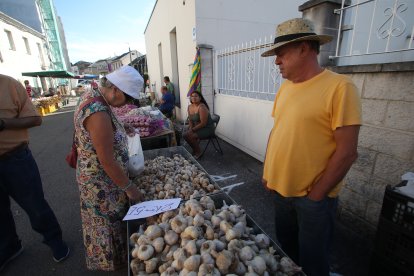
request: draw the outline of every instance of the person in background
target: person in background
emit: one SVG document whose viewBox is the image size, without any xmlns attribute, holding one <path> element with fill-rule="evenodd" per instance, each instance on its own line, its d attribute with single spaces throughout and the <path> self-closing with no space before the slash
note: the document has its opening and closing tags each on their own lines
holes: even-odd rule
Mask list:
<svg viewBox="0 0 414 276">
<path fill-rule="evenodd" d="M 98 83 L 94 80 L 92 78 L 91 83 L 91 87 L 93 90 L 97 90 L 98 88 Z"/>
<path fill-rule="evenodd" d="M 55 95 L 55 88 L 51 87 L 49 87 L 48 92 L 48 93 L 43 96 L 47 97 L 51 97 Z"/>
<path fill-rule="evenodd" d="M 196 159 L 200 158 L 202 153 L 199 144 L 201 139 L 208 137 L 214 134 L 214 123 L 212 119 L 210 114 L 208 105 L 201 93 L 195 90 L 190 96 L 190 104 L 188 108 L 188 113 L 189 125 L 188 130 L 184 133 L 184 138 L 191 147 L 193 151 L 193 154 Z"/>
<path fill-rule="evenodd" d="M 357 89 L 350 78 L 335 73 L 321 67 L 317 61 L 320 45 L 331 41 L 332 37 L 325 35 L 317 35 L 314 31 L 313 23 L 305 19 L 297 18 L 279 24 L 276 29 L 276 37 L 273 46 L 261 56 L 276 56 L 275 62 L 285 80 L 276 94 L 272 114 L 274 124 L 269 136 L 264 165 L 263 186 L 274 193 L 276 234 L 283 250 L 310 276 L 329 276 L 329 252 L 332 242 L 335 215 L 338 201 L 337 196 L 342 184 L 344 177 L 357 157 L 357 147 L 359 130 L 361 123 L 361 106 Z"/>
<path fill-rule="evenodd" d="M 167 118 L 171 118 L 173 115 L 174 103 L 174 99 L 173 95 L 169 92 L 167 87 L 166 86 L 162 86 L 161 89 L 162 98 L 161 99 L 159 109 Z"/>
<path fill-rule="evenodd" d="M 110 106 L 119 107 L 138 98 L 143 85 L 143 80 L 140 74 L 131 66 L 124 66 L 101 79 L 101 85 L 97 90 L 91 89 L 87 91 L 82 95 L 74 116 L 75 132 L 75 142 L 78 154 L 76 174 L 79 189 L 84 246 L 86 254 L 86 264 L 88 269 L 93 270 L 113 271 L 126 265 L 128 256 L 128 243 L 126 239 L 126 233 L 125 224 L 122 220 L 128 209 L 129 201 L 140 201 L 144 198 L 136 186 L 129 180 L 127 167 L 128 155 L 127 135 L 123 126 L 112 112 Z"/>
<path fill-rule="evenodd" d="M 0 273 L 8 263 L 20 255 L 24 249 L 17 234 L 13 215 L 10 209 L 10 196 L 26 212 L 29 217 L 32 228 L 43 236 L 43 242 L 51 249 L 54 261 L 61 262 L 68 257 L 70 250 L 62 238 L 62 231 L 55 215 L 44 196 L 40 174 L 35 160 L 28 146 L 29 141 L 28 128 L 40 126 L 42 122 L 42 118 L 36 111 L 28 96 L 27 91 L 18 81 L 8 76 L 0 75 L 0 91 L 1 95 L 0 108 L 0 220 L 3 224 L 0 228 Z"/>
<path fill-rule="evenodd" d="M 26 80 L 24 81 L 25 87 L 25 88 L 27 92 L 28 97 L 31 98 L 33 95 L 33 93 L 31 85 L 30 85 L 28 80 Z"/>
<path fill-rule="evenodd" d="M 174 85 L 170 80 L 168 76 L 165 76 L 164 79 L 165 86 L 167 86 L 168 90 L 173 96 L 174 100 L 174 104 L 178 107 L 180 107 L 180 98 L 179 91 L 175 91 L 174 86 Z"/>
<path fill-rule="evenodd" d="M 168 91 L 174 96 L 175 95 L 174 92 L 174 86 L 172 82 L 170 82 L 170 78 L 167 76 L 165 76 L 164 79 L 165 86 L 166 86 Z"/>
</svg>

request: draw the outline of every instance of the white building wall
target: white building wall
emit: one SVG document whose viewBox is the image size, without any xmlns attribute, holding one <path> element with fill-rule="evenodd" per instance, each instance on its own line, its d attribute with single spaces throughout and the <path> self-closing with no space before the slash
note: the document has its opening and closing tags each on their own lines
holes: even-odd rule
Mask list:
<svg viewBox="0 0 414 276">
<path fill-rule="evenodd" d="M 213 45 L 215 49 L 220 49 L 238 44 L 245 43 L 258 38 L 275 34 L 276 25 L 281 22 L 288 19 L 302 16 L 298 10 L 298 6 L 303 4 L 304 0 L 277 1 L 273 0 L 209 0 L 211 1 L 196 0 L 196 22 L 197 44 L 208 44 Z"/>
<path fill-rule="evenodd" d="M 25 28 L 18 28 L 15 26 L 3 21 L 0 18 L 0 51 L 1 55 L 0 64 L 0 74 L 9 75 L 23 82 L 23 80 L 28 79 L 32 86 L 36 86 L 35 80 L 30 77 L 22 77 L 22 72 L 42 71 L 49 67 L 47 55 L 43 46 L 44 42 L 41 34 L 35 35 L 31 32 L 25 31 Z M 15 47 L 15 50 L 10 49 L 8 36 L 5 31 L 6 30 L 10 31 L 12 35 Z M 46 66 L 42 68 L 41 60 L 37 44 L 38 42 L 41 46 L 45 65 Z M 27 38 L 30 49 L 30 53 L 28 55 L 23 37 Z M 38 86 L 40 87 L 40 82 L 38 82 Z"/>
<path fill-rule="evenodd" d="M 186 118 L 187 106 L 188 102 L 186 96 L 189 83 L 190 73 L 189 64 L 192 64 L 194 59 L 196 43 L 192 38 L 192 30 L 195 25 L 195 4 L 194 0 L 186 1 L 184 6 L 183 1 L 173 0 L 159 0 L 156 4 L 145 33 L 146 49 L 147 53 L 148 71 L 152 87 L 160 98 L 160 87 L 164 85 L 163 80 L 163 76 L 169 76 L 171 81 L 175 84 L 175 89 L 179 89 L 181 93 L 180 97 L 182 109 L 177 112 L 178 119 Z M 174 28 L 176 33 L 177 47 L 178 75 L 172 73 L 174 72 L 172 61 L 174 54 L 171 49 L 171 42 L 170 35 Z M 163 68 L 160 68 L 159 44 L 160 46 L 162 60 L 161 64 Z"/>
<path fill-rule="evenodd" d="M 303 0 L 282 1 L 266 0 L 227 0 L 205 1 L 197 0 L 196 11 L 196 23 L 197 43 L 213 45 L 215 50 L 221 50 L 227 47 L 249 43 L 257 39 L 275 35 L 276 25 L 288 19 L 303 16 L 298 10 L 298 6 L 303 4 Z M 261 161 L 264 159 L 268 136 L 273 124 L 271 113 L 273 102 L 242 97 L 217 94 L 214 98 L 214 112 L 221 117 L 216 133 L 223 139 Z M 215 88 L 217 93 L 217 85 Z"/>
<path fill-rule="evenodd" d="M 301 17 L 298 6 L 303 4 L 303 0 L 282 1 L 266 0 L 211 0 L 207 1 L 197 0 L 157 0 L 145 33 L 148 68 L 152 88 L 159 92 L 162 85 L 162 76 L 167 75 L 180 91 L 181 109 L 177 115 L 179 119 L 186 118 L 188 100 L 186 96 L 191 73 L 191 67 L 196 52 L 195 47 L 200 44 L 211 45 L 215 51 L 225 47 L 243 43 L 266 36 L 274 35 L 277 24 L 285 20 L 296 17 Z M 272 123 L 270 114 L 272 107 L 272 101 L 262 101 L 239 97 L 220 95 L 216 95 L 214 102 L 214 112 L 221 116 L 220 123 L 217 130 L 219 136 L 260 160 L 263 160 L 268 136 Z M 174 77 L 170 42 L 170 32 L 176 28 L 177 40 L 179 86 L 177 86 L 177 77 Z M 208 72 L 202 70 L 203 77 Z"/>
</svg>

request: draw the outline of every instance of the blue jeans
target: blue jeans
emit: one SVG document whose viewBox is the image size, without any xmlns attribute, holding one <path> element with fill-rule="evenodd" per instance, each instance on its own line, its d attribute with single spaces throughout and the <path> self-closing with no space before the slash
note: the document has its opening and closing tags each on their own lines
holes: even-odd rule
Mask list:
<svg viewBox="0 0 414 276">
<path fill-rule="evenodd" d="M 320 201 L 313 201 L 305 197 L 284 197 L 277 193 L 274 195 L 275 210 L 276 232 L 277 238 L 284 252 L 296 263 L 303 268 L 304 272 L 309 276 L 329 276 L 329 255 L 332 244 L 335 215 L 338 201 L 337 198 L 331 198 L 327 197 Z"/>
<path fill-rule="evenodd" d="M 13 153 L 13 155 L 4 159 L 0 159 L 0 220 L 3 224 L 0 228 L 0 250 L 1 254 L 8 254 L 20 246 L 20 241 L 17 235 L 14 220 L 10 208 L 10 196 L 26 212 L 29 217 L 32 228 L 43 236 L 43 242 L 53 249 L 53 247 L 62 241 L 62 232 L 59 224 L 52 210 L 44 197 L 41 179 L 37 165 L 28 147 Z"/>
</svg>

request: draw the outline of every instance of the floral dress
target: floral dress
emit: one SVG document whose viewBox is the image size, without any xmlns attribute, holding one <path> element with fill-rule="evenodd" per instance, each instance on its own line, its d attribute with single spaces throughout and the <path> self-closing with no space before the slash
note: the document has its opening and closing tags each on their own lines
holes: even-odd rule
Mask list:
<svg viewBox="0 0 414 276">
<path fill-rule="evenodd" d="M 105 172 L 99 161 L 88 132 L 83 125 L 84 120 L 89 116 L 97 112 L 106 112 L 111 115 L 114 132 L 114 156 L 126 173 L 127 171 L 128 153 L 127 138 L 124 130 L 122 126 L 114 116 L 109 106 L 101 102 L 93 101 L 82 108 L 82 110 L 76 110 L 74 119 L 75 129 L 75 139 L 78 149 L 77 169 L 76 174 L 80 195 L 80 204 L 82 223 L 84 244 L 86 253 L 86 260 L 87 268 L 91 270 L 99 270 L 112 271 L 125 265 L 127 261 L 127 252 L 126 229 L 121 220 L 127 211 L 128 203 L 128 199 L 125 193 L 117 187 Z M 99 92 L 93 90 L 85 93 L 80 100 L 80 105 L 92 97 L 96 97 L 100 96 Z"/>
</svg>

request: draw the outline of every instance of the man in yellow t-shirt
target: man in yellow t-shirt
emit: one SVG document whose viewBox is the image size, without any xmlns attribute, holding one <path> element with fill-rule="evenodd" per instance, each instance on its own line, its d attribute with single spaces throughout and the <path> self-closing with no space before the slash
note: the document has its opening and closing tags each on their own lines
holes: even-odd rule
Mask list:
<svg viewBox="0 0 414 276">
<path fill-rule="evenodd" d="M 0 200 L 0 220 L 3 224 L 0 228 L 0 272 L 14 259 L 20 255 L 23 250 L 21 242 L 17 234 L 14 220 L 10 207 L 10 198 L 14 199 L 17 204 L 26 212 L 29 217 L 32 228 L 43 236 L 43 242 L 50 247 L 55 261 L 60 262 L 67 258 L 70 250 L 62 238 L 61 228 L 53 211 L 44 197 L 41 178 L 37 165 L 28 146 L 29 140 L 28 129 L 41 125 L 42 119 L 35 109 L 23 85 L 13 78 L 0 74 Z"/>
<path fill-rule="evenodd" d="M 359 128 L 361 124 L 361 106 L 357 89 L 350 79 L 322 68 L 317 61 L 320 45 L 332 41 L 330 36 L 318 35 L 314 32 L 312 22 L 304 19 L 291 19 L 277 26 L 274 45 L 261 56 L 276 56 L 275 62 L 286 81 L 281 85 L 276 97 L 272 113 L 274 124 L 269 137 L 264 165 L 263 182 L 265 188 L 275 193 L 276 234 L 282 249 L 296 262 L 300 265 L 308 276 L 315 275 L 321 276 L 329 275 L 329 250 L 332 243 L 332 234 L 338 193 L 344 177 L 357 157 L 357 147 Z"/>
</svg>

